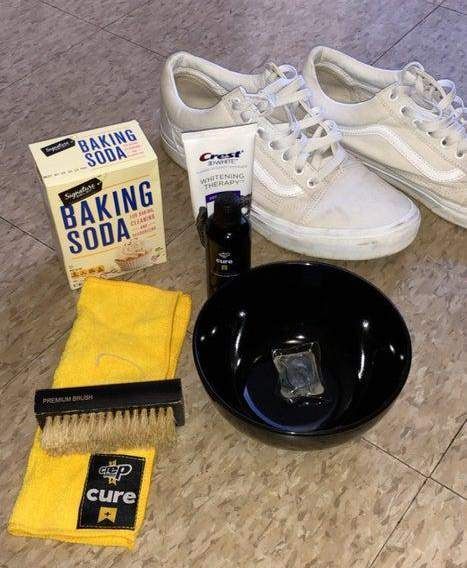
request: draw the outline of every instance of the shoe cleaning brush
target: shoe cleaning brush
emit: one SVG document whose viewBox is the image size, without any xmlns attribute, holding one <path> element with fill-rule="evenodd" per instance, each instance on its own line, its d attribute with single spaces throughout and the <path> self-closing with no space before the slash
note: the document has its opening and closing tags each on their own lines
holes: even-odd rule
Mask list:
<svg viewBox="0 0 467 568">
<path fill-rule="evenodd" d="M 159 447 L 174 443 L 176 437 L 175 426 L 181 426 L 185 423 L 182 389 L 180 379 L 163 380 L 65 388 L 44 389 L 36 391 L 34 408 L 37 420 L 42 431 L 41 446 L 50 455 L 60 455 L 76 453 L 98 453 L 107 452 L 122 448 Z"/>
</svg>

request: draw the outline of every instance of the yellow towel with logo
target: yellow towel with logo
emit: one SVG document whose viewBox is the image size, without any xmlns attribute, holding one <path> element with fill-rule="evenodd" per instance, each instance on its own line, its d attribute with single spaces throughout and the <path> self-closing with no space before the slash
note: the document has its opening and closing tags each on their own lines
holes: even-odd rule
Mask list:
<svg viewBox="0 0 467 568">
<path fill-rule="evenodd" d="M 37 430 L 22 487 L 10 519 L 8 529 L 13 535 L 49 538 L 70 542 L 96 545 L 133 547 L 144 518 L 155 453 L 155 449 L 121 450 L 107 454 L 89 454 L 54 457 L 48 455 L 40 448 L 40 431 Z M 53 380 L 53 387 L 63 387 L 173 378 L 191 313 L 191 298 L 180 292 L 162 290 L 149 286 L 126 282 L 89 278 L 84 284 L 77 306 L 77 316 Z"/>
</svg>

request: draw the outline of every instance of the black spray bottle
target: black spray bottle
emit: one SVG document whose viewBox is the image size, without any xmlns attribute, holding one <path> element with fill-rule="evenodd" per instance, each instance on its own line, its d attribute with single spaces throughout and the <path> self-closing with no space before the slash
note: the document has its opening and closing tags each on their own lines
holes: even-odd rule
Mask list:
<svg viewBox="0 0 467 568">
<path fill-rule="evenodd" d="M 235 192 L 230 191 L 220 193 L 215 197 L 213 214 L 206 218 L 206 214 L 204 211 L 204 218 L 198 218 L 198 227 L 202 241 L 206 249 L 207 285 L 208 296 L 210 296 L 229 279 L 250 269 L 251 263 L 251 240 L 249 220 L 242 210 L 247 204 L 244 197 L 242 197 Z"/>
</svg>

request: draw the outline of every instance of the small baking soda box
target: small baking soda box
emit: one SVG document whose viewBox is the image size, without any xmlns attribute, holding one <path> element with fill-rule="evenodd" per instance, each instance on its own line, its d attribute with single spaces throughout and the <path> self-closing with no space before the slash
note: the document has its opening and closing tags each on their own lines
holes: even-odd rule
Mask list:
<svg viewBox="0 0 467 568">
<path fill-rule="evenodd" d="M 44 187 L 45 200 L 62 253 L 64 265 L 71 289 L 79 288 L 87 276 L 114 277 L 148 266 L 166 261 L 166 255 L 161 194 L 157 157 L 136 120 L 115 125 L 57 138 L 29 145 Z"/>
</svg>

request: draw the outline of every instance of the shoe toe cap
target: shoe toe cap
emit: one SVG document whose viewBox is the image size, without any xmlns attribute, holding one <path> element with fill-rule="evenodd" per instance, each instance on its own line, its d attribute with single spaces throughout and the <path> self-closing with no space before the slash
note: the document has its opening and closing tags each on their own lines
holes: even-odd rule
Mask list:
<svg viewBox="0 0 467 568">
<path fill-rule="evenodd" d="M 395 230 L 409 223 L 417 223 L 419 219 L 419 212 L 417 207 L 409 198 L 380 178 L 359 162 L 353 161 L 343 166 L 324 190 L 318 205 L 313 214 L 322 219 L 326 219 L 326 224 L 336 229 L 349 230 L 364 230 L 368 231 Z"/>
</svg>

